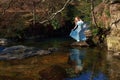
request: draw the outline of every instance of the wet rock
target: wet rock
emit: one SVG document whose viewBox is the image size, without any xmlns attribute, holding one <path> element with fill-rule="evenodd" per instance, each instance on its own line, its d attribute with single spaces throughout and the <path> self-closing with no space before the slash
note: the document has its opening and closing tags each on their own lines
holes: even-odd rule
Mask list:
<svg viewBox="0 0 120 80">
<path fill-rule="evenodd" d="M 48 48 L 49 51 L 52 52 L 58 51 L 58 48 L 51 47 L 53 48 Z"/>
<path fill-rule="evenodd" d="M 1 46 L 6 45 L 7 45 L 8 41 L 7 39 L 1 38 L 0 41 L 0 45 L 3 45 Z"/>
<path fill-rule="evenodd" d="M 71 46 L 75 46 L 84 47 L 88 47 L 89 45 L 85 42 L 75 42 L 71 44 Z"/>
<path fill-rule="evenodd" d="M 20 59 L 26 58 L 39 55 L 44 55 L 52 53 L 51 52 L 47 50 L 43 50 L 36 48 L 32 47 L 28 47 L 21 45 L 17 45 L 19 46 L 14 46 L 3 49 L 4 50 L 0 52 L 0 60 L 7 60 Z"/>
<path fill-rule="evenodd" d="M 65 69 L 57 65 L 53 65 L 55 66 L 51 66 L 46 69 L 43 70 L 39 72 L 41 78 L 39 79 L 42 80 L 64 80 L 65 76 L 66 78 L 66 73 Z"/>
</svg>

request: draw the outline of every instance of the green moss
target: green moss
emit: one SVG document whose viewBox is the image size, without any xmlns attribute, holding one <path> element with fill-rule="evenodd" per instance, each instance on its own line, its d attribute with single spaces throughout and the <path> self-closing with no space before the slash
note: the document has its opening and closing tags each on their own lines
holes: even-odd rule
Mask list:
<svg viewBox="0 0 120 80">
<path fill-rule="evenodd" d="M 91 30 L 93 31 L 92 32 L 94 36 L 98 34 L 98 30 L 99 29 L 95 28 Z"/>
<path fill-rule="evenodd" d="M 110 12 L 109 10 L 106 10 L 104 11 L 107 16 L 110 17 L 111 17 Z"/>
<path fill-rule="evenodd" d="M 53 19 L 51 22 L 52 25 L 54 29 L 58 29 L 60 26 L 60 24 L 58 20 L 57 19 Z"/>
</svg>

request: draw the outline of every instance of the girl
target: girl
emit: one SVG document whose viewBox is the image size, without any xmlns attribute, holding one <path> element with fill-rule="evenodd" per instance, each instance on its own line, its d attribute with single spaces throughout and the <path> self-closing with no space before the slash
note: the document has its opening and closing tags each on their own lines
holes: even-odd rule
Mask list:
<svg viewBox="0 0 120 80">
<path fill-rule="evenodd" d="M 70 36 L 76 40 L 78 42 L 82 41 L 86 41 L 86 37 L 84 33 L 85 29 L 83 27 L 84 23 L 79 17 L 75 17 L 74 23 L 75 21 L 75 26 L 72 30 L 70 34 Z"/>
</svg>

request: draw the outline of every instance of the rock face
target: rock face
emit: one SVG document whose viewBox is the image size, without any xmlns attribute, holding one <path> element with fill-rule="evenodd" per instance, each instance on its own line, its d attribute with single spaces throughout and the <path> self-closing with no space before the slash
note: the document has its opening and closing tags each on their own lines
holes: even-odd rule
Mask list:
<svg viewBox="0 0 120 80">
<path fill-rule="evenodd" d="M 98 24 L 99 24 L 105 27 L 106 28 L 110 28 L 110 33 L 111 34 L 107 35 L 106 41 L 107 45 L 109 51 L 119 52 L 120 50 L 120 4 L 118 0 L 112 0 L 108 3 L 102 3 L 96 7 L 94 11 L 95 11 L 96 21 L 97 19 Z"/>
<path fill-rule="evenodd" d="M 111 32 L 107 37 L 107 40 L 108 50 L 111 50 L 116 52 L 120 51 L 120 3 L 114 3 L 116 4 L 111 4 L 110 7 L 110 12 L 111 18 L 110 22 Z"/>
<path fill-rule="evenodd" d="M 99 21 L 99 25 L 101 22 L 103 26 L 104 24 L 105 28 L 110 28 L 110 33 L 111 34 L 107 35 L 106 40 L 106 44 L 109 51 L 108 55 L 108 59 L 110 66 L 109 68 L 110 80 L 118 80 L 120 79 L 119 75 L 120 77 L 119 69 L 120 71 L 120 64 L 119 66 L 120 60 L 119 61 L 120 57 L 120 0 L 110 0 L 110 2 L 108 3 L 102 3 L 97 7 L 95 8 L 96 18 L 98 23 Z"/>
<path fill-rule="evenodd" d="M 47 50 L 43 50 L 32 47 L 28 47 L 20 45 L 16 46 L 14 46 L 3 49 L 0 53 L 0 60 L 6 60 L 19 59 L 27 58 L 33 56 L 40 55 L 44 55 L 52 53 L 51 52 Z"/>
</svg>

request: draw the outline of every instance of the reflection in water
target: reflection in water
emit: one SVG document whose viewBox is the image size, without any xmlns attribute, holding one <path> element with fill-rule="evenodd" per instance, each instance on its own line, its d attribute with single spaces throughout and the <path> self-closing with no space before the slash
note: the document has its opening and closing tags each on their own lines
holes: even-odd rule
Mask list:
<svg viewBox="0 0 120 80">
<path fill-rule="evenodd" d="M 97 75 L 92 79 L 90 78 L 92 73 L 93 72 L 85 72 L 87 73 L 83 73 L 79 76 L 74 78 L 68 78 L 64 80 L 108 80 L 108 78 L 102 73 L 95 74 Z"/>
<path fill-rule="evenodd" d="M 108 67 L 106 67 L 106 56 L 105 58 L 106 52 L 101 49 L 100 50 L 97 48 L 81 48 L 79 49 L 75 48 L 71 49 L 71 46 L 68 45 L 72 43 L 72 40 L 70 40 L 65 38 L 63 39 L 55 39 L 49 40 L 47 39 L 39 42 L 33 41 L 28 41 L 20 43 L 16 43 L 9 46 L 16 45 L 24 45 L 30 47 L 36 47 L 42 49 L 47 49 L 53 47 L 60 49 L 54 53 L 56 54 L 54 54 L 43 56 L 38 56 L 22 60 L 16 60 L 8 62 L 0 62 L 0 76 L 2 75 L 7 75 L 12 77 L 14 78 L 11 80 L 17 80 L 22 78 L 23 79 L 21 80 L 26 80 L 26 76 L 30 79 L 32 79 L 34 77 L 35 79 L 40 77 L 37 73 L 42 70 L 48 68 L 48 66 L 54 65 L 58 65 L 67 67 L 70 68 L 71 71 L 67 71 L 71 73 L 72 73 L 73 76 L 75 74 L 72 72 L 70 65 L 69 67 L 68 66 L 66 63 L 67 57 L 68 59 L 68 54 L 65 53 L 70 53 L 70 60 L 75 62 L 75 70 L 78 65 L 78 68 L 82 71 L 80 75 L 74 76 L 73 77 L 75 78 L 71 78 L 71 76 L 64 80 L 90 80 L 91 75 L 93 75 L 93 79 L 94 80 L 106 80 L 106 76 L 105 77 L 104 73 L 106 74 L 108 69 Z M 92 69 L 92 67 L 95 63 L 95 70 L 93 70 Z M 83 71 L 82 69 L 84 63 L 84 69 Z M 16 73 L 20 75 L 18 77 L 16 74 Z M 0 49 L 1 50 L 3 50 L 2 46 Z M 1 76 L 0 79 L 1 80 L 5 80 L 5 79 L 1 79 Z M 14 79 L 15 78 L 17 78 L 18 79 Z M 6 80 L 9 80 L 7 78 Z M 21 67 L 23 68 L 18 68 Z M 94 75 L 93 72 L 93 71 L 94 71 Z M 41 64 L 42 62 L 42 66 Z M 69 77 L 69 74 L 68 75 Z M 25 76 L 25 79 L 24 78 Z"/>
<path fill-rule="evenodd" d="M 0 53 L 4 48 L 5 47 L 0 46 Z"/>
<path fill-rule="evenodd" d="M 70 52 L 70 57 L 69 57 L 71 61 L 75 63 L 75 73 L 79 73 L 83 68 L 83 59 L 85 55 L 86 51 L 82 49 L 83 50 L 81 50 L 74 48 L 75 49 L 71 49 Z"/>
<path fill-rule="evenodd" d="M 79 73 L 83 68 L 83 63 L 86 63 L 84 62 L 83 61 L 83 60 L 87 54 L 86 53 L 90 54 L 85 50 L 87 49 L 85 49 L 81 48 L 83 49 L 79 49 L 73 48 L 75 49 L 70 49 L 70 56 L 69 57 L 72 62 L 75 62 L 75 73 Z M 77 76 L 73 78 L 67 78 L 64 80 L 108 80 L 108 79 L 104 73 L 100 72 L 99 72 L 94 75 L 93 76 L 93 71 L 91 70 L 85 70 L 87 71 L 82 71 L 81 74 L 80 74 Z M 91 56 L 92 54 L 90 52 Z M 92 59 L 94 57 L 93 55 Z M 88 58 L 89 60 L 91 59 L 89 58 Z"/>
</svg>

